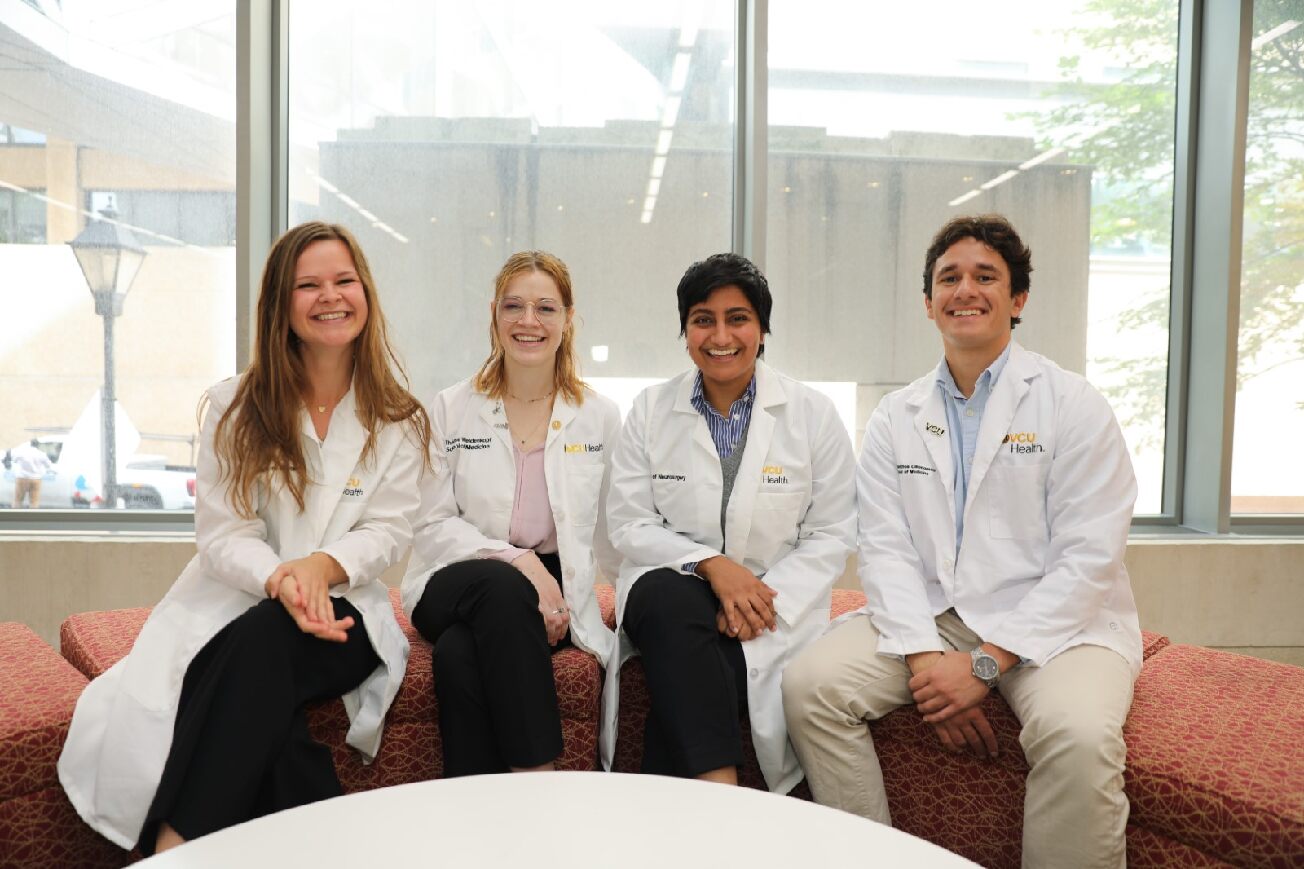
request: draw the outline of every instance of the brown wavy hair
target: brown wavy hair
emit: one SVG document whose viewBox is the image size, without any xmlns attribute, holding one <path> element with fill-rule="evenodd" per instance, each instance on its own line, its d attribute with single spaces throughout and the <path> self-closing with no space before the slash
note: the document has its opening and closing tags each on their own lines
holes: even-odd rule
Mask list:
<svg viewBox="0 0 1304 869">
<path fill-rule="evenodd" d="M 297 337 L 290 328 L 290 311 L 297 261 L 307 247 L 319 241 L 340 240 L 348 249 L 364 292 L 369 315 L 354 343 L 353 387 L 357 414 L 368 435 L 361 457 L 364 464 L 374 458 L 377 431 L 386 423 L 404 423 L 414 444 L 421 448 L 428 461 L 432 425 L 421 403 L 409 392 L 407 375 L 390 342 L 371 271 L 358 242 L 344 226 L 315 221 L 291 228 L 275 242 L 264 267 L 257 306 L 255 337 L 251 364 L 241 378 L 233 400 L 217 424 L 214 446 L 223 480 L 229 480 L 231 506 L 246 519 L 255 516 L 255 490 L 260 481 L 287 487 L 301 512 L 304 508 L 304 490 L 309 481 L 300 436 L 300 411 L 308 384 Z"/>
<path fill-rule="evenodd" d="M 505 294 L 507 287 L 514 278 L 524 273 L 539 272 L 547 275 L 554 281 L 561 296 L 560 300 L 568 312 L 573 312 L 573 289 L 568 268 L 560 258 L 543 251 L 532 250 L 514 253 L 501 268 L 495 280 L 495 313 L 488 327 L 492 351 L 472 380 L 476 390 L 496 399 L 502 399 L 506 388 L 505 352 L 496 329 L 497 303 Z M 554 389 L 562 394 L 571 405 L 580 406 L 583 402 L 585 385 L 579 374 L 574 340 L 575 332 L 572 316 L 568 316 L 555 357 Z"/>
<path fill-rule="evenodd" d="M 927 252 L 923 278 L 923 292 L 927 299 L 932 300 L 932 273 L 937 261 L 952 245 L 966 238 L 972 238 L 992 249 L 1002 257 L 1010 271 L 1011 297 L 1030 291 L 1031 253 L 1007 218 L 997 213 L 977 216 L 959 216 L 948 221 L 934 237 Z M 1021 317 L 1012 316 L 1011 329 L 1021 323 Z"/>
</svg>

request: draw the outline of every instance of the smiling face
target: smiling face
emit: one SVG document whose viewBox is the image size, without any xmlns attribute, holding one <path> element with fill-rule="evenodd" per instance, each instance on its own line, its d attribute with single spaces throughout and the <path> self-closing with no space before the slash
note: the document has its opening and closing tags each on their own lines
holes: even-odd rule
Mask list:
<svg viewBox="0 0 1304 869">
<path fill-rule="evenodd" d="M 314 350 L 338 349 L 350 346 L 362 331 L 369 315 L 366 294 L 348 247 L 338 239 L 315 241 L 304 248 L 296 263 L 290 310 L 290 328 L 306 348 Z"/>
<path fill-rule="evenodd" d="M 715 289 L 704 301 L 692 306 L 687 313 L 685 333 L 689 355 L 702 373 L 704 384 L 732 393 L 735 389 L 740 393 L 752 378 L 763 335 L 759 316 L 741 289 L 731 284 Z"/>
<path fill-rule="evenodd" d="M 543 271 L 527 271 L 516 275 L 506 284 L 501 295 L 491 305 L 491 315 L 494 319 L 496 337 L 509 363 L 530 367 L 542 365 L 552 366 L 573 312 L 563 306 L 562 295 L 554 279 Z"/>
<path fill-rule="evenodd" d="M 937 260 L 933 268 L 931 297 L 924 297 L 927 316 L 934 320 L 948 348 L 997 358 L 1009 342 L 1012 330 L 1011 318 L 1019 315 L 1028 299 L 1027 291 L 1012 295 L 1009 268 L 1001 255 L 979 240 L 969 237 L 955 242 Z"/>
</svg>

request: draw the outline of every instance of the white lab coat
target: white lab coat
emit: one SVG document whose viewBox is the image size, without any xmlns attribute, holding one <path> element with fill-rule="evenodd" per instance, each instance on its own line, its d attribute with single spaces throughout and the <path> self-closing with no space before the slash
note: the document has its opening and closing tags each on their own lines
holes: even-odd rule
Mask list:
<svg viewBox="0 0 1304 869">
<path fill-rule="evenodd" d="M 828 624 L 832 585 L 842 572 L 854 543 L 853 453 L 847 433 L 829 398 L 757 361 L 756 392 L 746 444 L 726 514 L 727 534 L 723 551 L 720 518 L 723 485 L 721 463 L 705 420 L 690 402 L 696 369 L 641 392 L 630 412 L 614 457 L 609 515 L 612 542 L 624 557 L 617 586 L 617 620 L 621 624 L 630 589 L 647 571 L 667 567 L 674 569 L 721 554 L 747 567 L 778 592 L 775 602 L 778 629 L 741 644 L 748 669 L 748 697 L 752 741 L 767 784 L 772 791 L 787 792 L 803 775 L 788 740 L 780 693 L 782 668 L 804 645 L 819 637 Z M 621 629 L 618 646 L 607 667 L 601 752 L 607 766 L 614 751 L 619 667 L 637 651 Z"/>
<path fill-rule="evenodd" d="M 432 573 L 452 563 L 475 558 L 482 552 L 509 548 L 508 538 L 516 490 L 516 464 L 508 421 L 501 400 L 489 398 L 467 380 L 441 391 L 430 407 L 439 474 L 422 484 L 422 506 L 416 524 L 413 553 L 402 586 L 403 607 L 409 617 L 421 598 Z M 602 507 L 605 503 L 611 451 L 620 430 L 620 414 L 612 400 L 586 389 L 584 403 L 577 407 L 557 396 L 544 446 L 545 479 L 557 535 L 563 595 L 571 614 L 571 637 L 575 645 L 605 662 L 613 644 L 613 633 L 604 625 L 593 587 L 599 570 L 613 578 L 619 561 L 607 538 Z"/>
<path fill-rule="evenodd" d="M 860 578 L 868 600 L 866 607 L 880 636 L 878 653 L 903 655 L 944 648 L 933 618 L 951 607 L 977 635 L 1040 666 L 1067 648 L 1082 644 L 1100 645 L 1120 653 L 1137 673 L 1142 665 L 1139 621 L 1123 559 L 1136 491 L 1135 476 L 1121 431 L 1107 402 L 1086 380 L 1015 344 L 988 400 L 978 434 L 964 509 L 964 540 L 957 556 L 951 436 L 936 371 L 885 397 L 870 419 L 858 464 Z"/>
<path fill-rule="evenodd" d="M 306 409 L 302 413 L 303 443 L 310 478 L 302 514 L 287 489 L 258 485 L 255 519 L 240 518 L 227 500 L 228 486 L 221 478 L 212 442 L 218 421 L 234 396 L 237 381 L 234 377 L 210 389 L 197 472 L 196 555 L 150 615 L 129 655 L 89 684 L 80 696 L 58 766 L 60 781 L 77 811 L 92 828 L 125 849 L 135 846 L 169 752 L 183 678 L 193 657 L 221 628 L 265 597 L 264 582 L 280 563 L 320 551 L 330 554 L 346 570 L 349 582 L 332 588 L 332 595 L 346 597 L 360 612 L 366 633 L 382 664 L 343 700 L 351 722 L 346 741 L 370 760 L 379 748 L 384 716 L 403 678 L 409 649 L 379 574 L 400 559 L 410 542 L 423 456 L 405 426 L 388 425 L 377 434 L 374 457 L 365 463 L 360 458 L 367 434 L 356 416 L 352 390 L 336 406 L 325 442 L 318 442 Z"/>
</svg>

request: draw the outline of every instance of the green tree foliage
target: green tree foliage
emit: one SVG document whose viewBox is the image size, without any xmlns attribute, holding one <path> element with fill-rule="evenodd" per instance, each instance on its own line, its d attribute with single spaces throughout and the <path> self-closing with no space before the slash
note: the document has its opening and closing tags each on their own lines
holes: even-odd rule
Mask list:
<svg viewBox="0 0 1304 869">
<path fill-rule="evenodd" d="M 1069 158 L 1092 165 L 1106 194 L 1093 201 L 1092 242 L 1099 246 L 1151 244 L 1168 248 L 1171 240 L 1178 0 L 1086 0 L 1077 16 L 1080 24 L 1065 35 L 1073 51 L 1114 57 L 1125 71 L 1115 84 L 1088 83 L 1079 73 L 1082 54 L 1070 54 L 1060 62 L 1066 82 L 1055 90 L 1055 106 L 1037 115 L 1036 122 L 1045 147 L 1070 144 Z M 1304 281 L 1304 0 L 1256 0 L 1247 136 L 1239 375 L 1242 381 L 1278 365 L 1304 358 L 1304 333 L 1300 313 Z M 1111 394 L 1121 416 L 1133 422 L 1162 417 L 1165 395 L 1166 347 L 1147 359 L 1132 357 L 1105 361 L 1118 377 Z M 1168 321 L 1168 298 L 1139 300 L 1118 325 L 1124 330 Z"/>
</svg>

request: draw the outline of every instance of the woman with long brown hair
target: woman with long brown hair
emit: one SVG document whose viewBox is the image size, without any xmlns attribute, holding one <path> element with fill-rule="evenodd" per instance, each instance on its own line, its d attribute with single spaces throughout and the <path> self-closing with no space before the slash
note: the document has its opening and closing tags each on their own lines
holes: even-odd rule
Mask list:
<svg viewBox="0 0 1304 869">
<path fill-rule="evenodd" d="M 621 423 L 614 403 L 588 389 L 578 377 L 575 359 L 574 305 L 570 274 L 561 259 L 539 250 L 512 255 L 499 272 L 490 309 L 490 356 L 475 376 L 441 392 L 430 406 L 440 473 L 426 482 L 408 575 L 403 579 L 403 604 L 415 627 L 434 645 L 433 665 L 446 776 L 551 768 L 563 749 L 551 654 L 571 644 L 603 661 L 609 653 L 613 636 L 603 623 L 593 588 L 600 558 L 611 576 L 616 565 L 600 519 L 609 469 L 608 455 Z"/>
<path fill-rule="evenodd" d="M 373 280 L 358 242 L 342 227 L 313 221 L 294 228 L 276 241 L 262 275 L 252 364 L 244 374 L 216 385 L 205 394 L 195 518 L 197 554 L 150 616 L 128 657 L 91 683 L 79 700 L 58 769 L 69 799 L 89 825 L 119 845 L 149 854 L 260 815 L 341 793 L 330 753 L 308 735 L 304 707 L 309 702 L 343 695 L 351 723 L 346 741 L 369 759 L 378 749 L 384 715 L 403 678 L 408 649 L 379 576 L 406 551 L 429 453 L 430 424 L 425 412 L 404 386 L 406 378 L 389 343 Z"/>
</svg>

